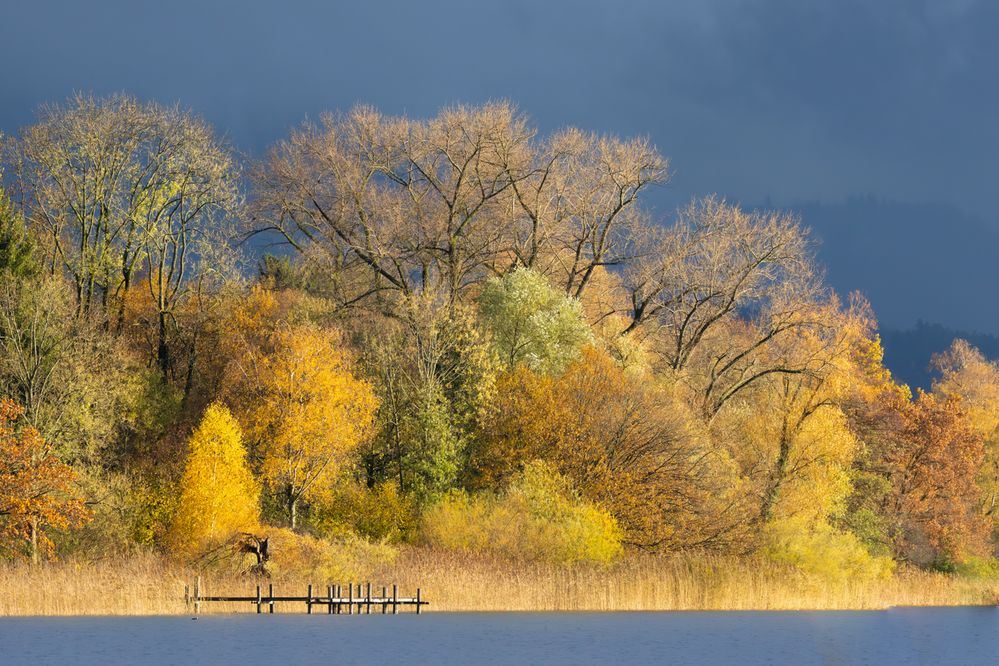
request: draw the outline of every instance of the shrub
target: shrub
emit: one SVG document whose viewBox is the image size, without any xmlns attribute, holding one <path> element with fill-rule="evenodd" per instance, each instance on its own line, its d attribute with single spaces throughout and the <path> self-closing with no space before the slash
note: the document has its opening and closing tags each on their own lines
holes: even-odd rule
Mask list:
<svg viewBox="0 0 999 666">
<path fill-rule="evenodd" d="M 502 494 L 471 496 L 462 492 L 451 493 L 424 513 L 421 529 L 422 538 L 428 545 L 453 550 L 496 553 L 507 557 L 537 559 L 565 563 L 584 561 L 608 563 L 622 553 L 620 528 L 612 516 L 602 509 L 579 499 L 564 479 L 542 463 L 536 462 L 528 465 Z"/>
<path fill-rule="evenodd" d="M 369 488 L 357 483 L 345 485 L 337 490 L 330 500 L 312 507 L 310 515 L 310 525 L 317 534 L 327 537 L 343 536 L 355 534 L 377 540 L 396 543 L 408 540 L 412 534 L 415 522 L 414 507 L 411 499 L 399 493 L 397 483 L 385 482 Z"/>
<path fill-rule="evenodd" d="M 80 475 L 78 486 L 85 497 L 91 498 L 88 504 L 92 513 L 92 520 L 81 528 L 61 531 L 56 541 L 60 556 L 74 554 L 90 559 L 115 558 L 146 550 L 163 542 L 169 525 L 178 505 L 175 485 L 157 480 L 85 468 Z"/>
<path fill-rule="evenodd" d="M 872 555 L 854 534 L 838 530 L 822 521 L 812 523 L 794 519 L 778 520 L 767 526 L 767 545 L 764 549 L 764 555 L 776 562 L 790 564 L 804 571 L 835 579 L 858 578 L 870 579 L 887 577 L 894 571 L 894 562 L 890 557 Z"/>
<path fill-rule="evenodd" d="M 297 533 L 287 529 L 271 529 L 265 534 L 270 540 L 271 558 L 267 565 L 274 579 L 307 578 L 319 583 L 358 580 L 369 577 L 379 567 L 392 563 L 397 555 L 396 549 L 385 543 L 373 542 L 357 536 L 349 536 L 333 539 L 323 539 Z"/>
<path fill-rule="evenodd" d="M 993 557 L 980 557 L 972 555 L 955 562 L 945 560 L 933 563 L 932 569 L 970 578 L 999 578 L 999 562 Z"/>
</svg>

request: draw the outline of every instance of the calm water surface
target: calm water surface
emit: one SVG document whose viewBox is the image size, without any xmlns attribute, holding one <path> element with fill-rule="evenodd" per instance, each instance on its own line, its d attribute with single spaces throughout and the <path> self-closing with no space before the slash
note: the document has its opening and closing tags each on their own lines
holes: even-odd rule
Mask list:
<svg viewBox="0 0 999 666">
<path fill-rule="evenodd" d="M 958 608 L 954 609 L 897 609 L 884 612 L 740 612 L 710 613 L 444 614 L 386 616 L 248 615 L 202 617 L 102 618 L 0 618 L 0 664 L 7 666 L 56 664 L 73 665 L 237 665 L 242 666 L 300 664 L 599 664 L 606 666 L 645 664 L 900 664 L 953 665 L 999 664 L 999 608 Z"/>
</svg>

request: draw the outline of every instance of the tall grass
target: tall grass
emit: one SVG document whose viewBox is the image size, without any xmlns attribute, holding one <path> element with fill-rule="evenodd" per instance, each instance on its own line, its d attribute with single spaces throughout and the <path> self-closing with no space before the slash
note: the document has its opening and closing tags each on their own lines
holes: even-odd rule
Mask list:
<svg viewBox="0 0 999 666">
<path fill-rule="evenodd" d="M 11 615 L 144 615 L 184 613 L 183 585 L 188 572 L 152 556 L 136 556 L 121 560 L 108 560 L 95 563 L 66 562 L 54 563 L 33 567 L 26 563 L 0 563 L 0 616 Z"/>
<path fill-rule="evenodd" d="M 868 609 L 880 609 L 901 605 L 964 605 L 995 604 L 999 598 L 999 581 L 970 579 L 906 569 L 888 579 L 841 581 L 806 575 L 794 569 L 759 560 L 705 555 L 646 556 L 630 557 L 609 568 L 586 566 L 563 567 L 527 562 L 514 566 L 505 561 L 469 557 L 450 553 L 415 549 L 404 552 L 387 574 L 407 589 L 420 585 L 435 610 L 592 611 L 689 610 Z"/>
<path fill-rule="evenodd" d="M 762 561 L 705 555 L 635 556 L 610 567 L 549 565 L 533 562 L 520 563 L 424 549 L 404 549 L 392 564 L 381 565 L 370 578 L 377 585 L 398 583 L 401 594 L 410 595 L 420 586 L 433 611 L 561 611 L 879 609 L 900 605 L 944 605 L 995 604 L 999 598 L 999 581 L 962 578 L 907 569 L 885 580 L 835 582 Z M 0 565 L 0 615 L 131 615 L 187 613 L 182 590 L 198 573 L 147 555 L 124 560 L 89 563 L 66 562 L 33 568 L 25 564 Z M 203 585 L 210 594 L 252 594 L 259 581 L 235 576 L 215 576 L 202 572 Z M 328 582 L 346 584 L 351 581 L 312 581 L 288 576 L 274 582 L 277 594 L 303 594 L 310 581 L 323 591 Z M 251 604 L 210 604 L 202 606 L 205 613 L 254 612 Z M 276 610 L 302 612 L 301 603 Z"/>
</svg>

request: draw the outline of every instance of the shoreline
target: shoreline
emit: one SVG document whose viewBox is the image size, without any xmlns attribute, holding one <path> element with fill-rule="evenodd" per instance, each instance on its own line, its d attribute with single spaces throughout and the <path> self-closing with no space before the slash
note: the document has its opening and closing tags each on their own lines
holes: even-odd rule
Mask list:
<svg viewBox="0 0 999 666">
<path fill-rule="evenodd" d="M 998 604 L 957 604 L 953 605 L 923 605 L 893 606 L 885 608 L 832 608 L 818 609 L 814 608 L 798 609 L 689 609 L 685 610 L 669 609 L 619 610 L 608 611 L 588 610 L 458 610 L 435 611 L 424 610 L 422 615 L 455 615 L 464 616 L 473 615 L 520 616 L 535 615 L 539 616 L 590 615 L 687 615 L 710 614 L 728 615 L 741 614 L 766 614 L 770 615 L 793 614 L 861 614 L 888 613 L 894 611 L 952 610 L 996 607 Z M 237 611 L 190 613 L 153 613 L 115 614 L 111 613 L 43 614 L 18 614 L 0 615 L 0 621 L 23 619 L 67 619 L 87 618 L 96 619 L 163 618 L 194 619 L 248 617 L 257 615 L 252 611 Z M 303 612 L 283 612 L 275 614 L 283 617 L 311 617 Z M 318 613 L 315 617 L 325 617 L 326 613 Z M 416 615 L 409 612 L 398 615 Z"/>
<path fill-rule="evenodd" d="M 405 548 L 393 562 L 375 565 L 350 577 L 326 578 L 317 573 L 284 573 L 269 580 L 278 595 L 301 595 L 311 583 L 324 590 L 328 581 L 369 582 L 376 586 L 397 584 L 400 596 L 409 596 L 419 587 L 429 604 L 423 613 L 547 612 L 887 611 L 893 608 L 992 606 L 999 602 L 999 581 L 905 569 L 888 578 L 869 580 L 831 580 L 758 560 L 707 555 L 632 556 L 608 567 L 555 565 L 535 562 L 512 562 L 418 548 Z M 0 565 L 0 617 L 79 616 L 184 616 L 192 613 L 184 604 L 184 587 L 201 574 L 204 594 L 244 596 L 256 588 L 258 579 L 196 570 L 148 554 L 110 561 L 49 563 L 35 568 L 19 563 Z M 199 615 L 255 614 L 254 603 L 205 602 Z M 276 614 L 305 614 L 304 602 L 275 603 Z"/>
</svg>

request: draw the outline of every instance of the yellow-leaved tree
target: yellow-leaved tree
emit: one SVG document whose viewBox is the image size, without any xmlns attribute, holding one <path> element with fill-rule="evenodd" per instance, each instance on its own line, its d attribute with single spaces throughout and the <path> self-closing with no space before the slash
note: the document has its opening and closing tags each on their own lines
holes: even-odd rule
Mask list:
<svg viewBox="0 0 999 666">
<path fill-rule="evenodd" d="M 206 410 L 189 443 L 190 451 L 181 483 L 179 505 L 172 524 L 171 539 L 175 547 L 182 553 L 196 553 L 237 533 L 254 529 L 259 521 L 259 486 L 249 467 L 240 426 L 227 408 L 219 403 L 213 403 Z"/>
<path fill-rule="evenodd" d="M 853 465 L 861 446 L 850 427 L 842 406 L 861 387 L 864 370 L 858 364 L 865 363 L 873 340 L 873 322 L 867 303 L 857 299 L 843 310 L 833 298 L 823 319 L 825 325 L 799 329 L 787 337 L 802 371 L 777 373 L 761 378 L 727 404 L 714 420 L 714 436 L 720 441 L 730 441 L 751 493 L 758 498 L 758 514 L 754 519 L 761 527 L 764 551 L 773 559 L 794 564 L 800 568 L 833 577 L 882 576 L 891 572 L 890 559 L 873 556 L 855 534 L 841 528 L 852 488 Z"/>
<path fill-rule="evenodd" d="M 256 444 L 256 451 L 264 481 L 281 497 L 291 528 L 297 528 L 299 502 L 328 492 L 346 460 L 371 434 L 378 401 L 371 385 L 351 373 L 349 356 L 337 345 L 338 335 L 334 332 L 308 323 L 300 326 L 280 328 L 269 337 L 266 348 L 256 350 L 248 366 L 251 370 L 246 387 L 248 403 L 246 422 Z"/>
</svg>

